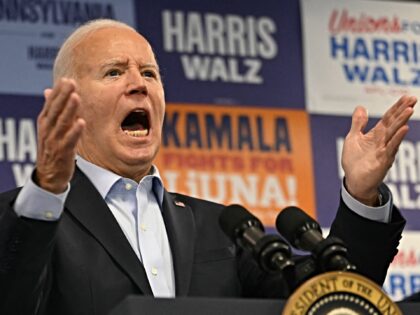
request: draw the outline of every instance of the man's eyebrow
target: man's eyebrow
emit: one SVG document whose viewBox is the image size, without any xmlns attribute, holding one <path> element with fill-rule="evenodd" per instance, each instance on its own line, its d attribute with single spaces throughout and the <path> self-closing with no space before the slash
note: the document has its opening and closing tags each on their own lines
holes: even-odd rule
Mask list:
<svg viewBox="0 0 420 315">
<path fill-rule="evenodd" d="M 152 68 L 156 69 L 159 73 L 160 70 L 158 65 L 154 63 L 145 63 L 147 64 L 142 64 L 140 67 L 140 69 L 148 68 Z"/>
<path fill-rule="evenodd" d="M 112 59 L 105 61 L 99 64 L 100 69 L 102 69 L 115 66 L 123 66 L 127 65 L 128 60 L 116 59 Z"/>
<path fill-rule="evenodd" d="M 99 65 L 100 69 L 108 68 L 109 67 L 127 66 L 128 62 L 128 60 L 118 59 L 112 59 L 105 61 Z M 157 70 L 159 72 L 160 70 L 158 65 L 154 63 L 148 63 L 140 65 L 139 69 L 149 68 L 153 68 Z"/>
</svg>

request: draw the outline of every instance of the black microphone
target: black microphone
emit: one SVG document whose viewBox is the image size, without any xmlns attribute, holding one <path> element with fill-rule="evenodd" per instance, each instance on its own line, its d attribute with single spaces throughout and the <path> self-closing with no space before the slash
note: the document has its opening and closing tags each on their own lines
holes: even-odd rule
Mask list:
<svg viewBox="0 0 420 315">
<path fill-rule="evenodd" d="M 348 271 L 355 270 L 355 266 L 348 261 L 347 256 L 347 249 L 343 241 L 336 237 L 329 237 L 325 239 L 322 235 L 320 225 L 300 208 L 291 206 L 283 209 L 277 217 L 276 222 L 277 229 L 281 235 L 295 247 L 299 249 L 311 252 L 315 257 L 318 265 L 322 272 L 327 271 Z"/>
<path fill-rule="evenodd" d="M 263 226 L 259 219 L 253 215 L 243 207 L 239 205 L 231 205 L 224 208 L 219 218 L 219 224 L 226 235 L 237 245 L 243 248 L 250 249 L 254 257 L 262 269 L 269 272 L 283 271 L 287 273 L 293 273 L 290 268 L 294 266 L 294 262 L 290 259 L 291 253 L 290 246 L 277 235 L 265 235 Z"/>
</svg>

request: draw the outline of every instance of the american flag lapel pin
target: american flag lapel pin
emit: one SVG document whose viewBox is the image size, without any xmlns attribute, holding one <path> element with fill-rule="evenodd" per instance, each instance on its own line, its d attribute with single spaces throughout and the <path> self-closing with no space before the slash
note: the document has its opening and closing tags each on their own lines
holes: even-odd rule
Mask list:
<svg viewBox="0 0 420 315">
<path fill-rule="evenodd" d="M 181 207 L 185 208 L 185 204 L 181 201 L 176 201 L 178 200 L 174 201 L 175 205 Z"/>
</svg>

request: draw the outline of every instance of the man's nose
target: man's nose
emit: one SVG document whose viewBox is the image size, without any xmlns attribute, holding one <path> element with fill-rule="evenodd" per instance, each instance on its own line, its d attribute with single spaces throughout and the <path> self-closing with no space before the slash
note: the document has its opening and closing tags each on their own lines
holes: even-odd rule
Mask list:
<svg viewBox="0 0 420 315">
<path fill-rule="evenodd" d="M 127 94 L 131 95 L 136 94 L 142 94 L 147 95 L 148 91 L 147 90 L 146 81 L 139 70 L 137 70 L 131 69 L 129 72 L 127 86 Z"/>
</svg>

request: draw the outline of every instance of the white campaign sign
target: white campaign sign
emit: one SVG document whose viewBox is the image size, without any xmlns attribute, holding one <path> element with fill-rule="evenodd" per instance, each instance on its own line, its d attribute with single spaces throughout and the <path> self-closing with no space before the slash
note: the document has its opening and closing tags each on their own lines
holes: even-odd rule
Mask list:
<svg viewBox="0 0 420 315">
<path fill-rule="evenodd" d="M 309 112 L 314 113 L 337 115 L 351 115 L 356 105 L 364 105 L 372 116 L 381 116 L 386 108 L 395 102 L 402 94 L 420 95 L 420 3 L 349 0 L 301 0 L 306 98 L 306 105 Z M 420 118 L 420 111 L 414 114 L 414 118 Z"/>
<path fill-rule="evenodd" d="M 420 247 L 418 246 L 420 241 L 420 232 L 414 231 L 404 231 L 403 236 L 398 247 L 399 251 L 397 255 L 394 259 L 388 271 L 387 277 L 384 284 L 384 288 L 393 300 L 399 300 L 412 294 L 420 291 Z"/>
</svg>

